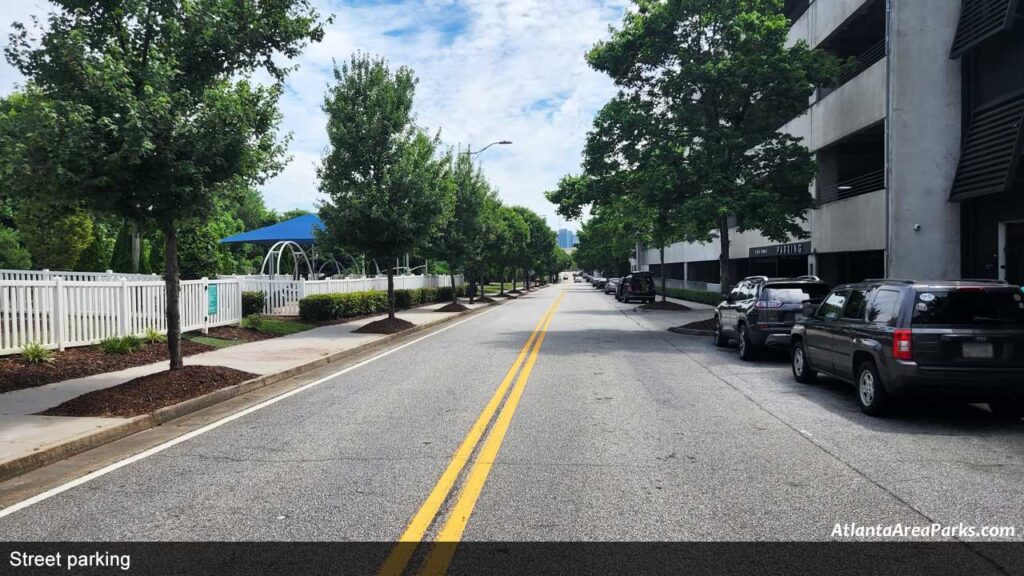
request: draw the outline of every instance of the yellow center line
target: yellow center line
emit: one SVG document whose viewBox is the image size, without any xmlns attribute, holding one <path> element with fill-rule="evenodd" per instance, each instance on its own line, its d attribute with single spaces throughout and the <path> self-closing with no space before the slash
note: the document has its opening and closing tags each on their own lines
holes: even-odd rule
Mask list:
<svg viewBox="0 0 1024 576">
<path fill-rule="evenodd" d="M 378 572 L 379 576 L 393 576 L 402 574 L 414 552 L 417 543 L 421 542 L 441 507 L 451 492 L 459 476 L 479 442 L 482 436 L 529 351 L 560 302 L 561 296 L 545 313 L 538 323 L 499 386 L 457 449 L 448 465 L 422 505 L 410 522 Z"/>
<path fill-rule="evenodd" d="M 486 439 L 477 458 L 473 464 L 446 522 L 436 538 L 437 543 L 433 546 L 426 560 L 422 573 L 429 576 L 442 575 L 446 572 L 455 551 L 455 545 L 461 538 L 495 461 L 536 361 L 555 311 L 564 296 L 564 291 L 556 301 L 547 317 L 526 363 Z"/>
</svg>

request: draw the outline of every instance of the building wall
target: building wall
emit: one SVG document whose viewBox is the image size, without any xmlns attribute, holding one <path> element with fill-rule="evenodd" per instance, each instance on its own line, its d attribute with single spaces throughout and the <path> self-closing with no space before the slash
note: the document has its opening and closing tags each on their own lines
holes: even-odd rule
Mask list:
<svg viewBox="0 0 1024 576">
<path fill-rule="evenodd" d="M 960 227 L 959 206 L 948 201 L 959 157 L 961 134 L 961 69 L 959 61 L 949 60 L 949 52 L 960 14 L 960 2 L 924 0 L 891 0 L 890 26 L 888 143 L 889 232 L 888 275 L 895 277 L 922 278 L 954 278 L 960 276 Z"/>
</svg>

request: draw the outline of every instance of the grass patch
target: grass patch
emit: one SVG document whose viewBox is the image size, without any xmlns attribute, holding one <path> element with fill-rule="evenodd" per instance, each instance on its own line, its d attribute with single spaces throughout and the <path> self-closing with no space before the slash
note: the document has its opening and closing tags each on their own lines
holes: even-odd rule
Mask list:
<svg viewBox="0 0 1024 576">
<path fill-rule="evenodd" d="M 282 336 L 298 333 L 314 328 L 314 325 L 298 321 L 273 318 L 264 316 L 259 324 L 255 329 L 260 332 Z"/>
<path fill-rule="evenodd" d="M 224 348 L 244 343 L 242 341 L 219 338 L 203 335 L 190 335 L 186 337 L 190 341 L 216 348 Z"/>
</svg>

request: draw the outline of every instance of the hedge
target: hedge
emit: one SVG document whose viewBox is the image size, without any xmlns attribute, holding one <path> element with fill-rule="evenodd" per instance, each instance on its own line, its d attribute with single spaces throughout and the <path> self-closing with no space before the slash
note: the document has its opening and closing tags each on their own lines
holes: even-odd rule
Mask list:
<svg viewBox="0 0 1024 576">
<path fill-rule="evenodd" d="M 266 297 L 264 292 L 258 291 L 244 291 L 242 294 L 242 316 L 246 317 L 257 314 L 262 314 L 264 310 Z"/>
<path fill-rule="evenodd" d="M 343 319 L 379 313 L 387 311 L 387 291 L 367 291 L 363 292 L 323 294 L 307 296 L 299 301 L 299 314 L 302 320 L 310 322 L 319 322 Z M 425 303 L 451 300 L 451 288 L 425 288 L 423 289 L 395 290 L 396 309 L 405 309 Z M 464 295 L 465 287 L 458 287 L 458 295 Z"/>
<path fill-rule="evenodd" d="M 666 290 L 668 296 L 673 298 L 716 306 L 724 299 L 719 293 L 715 292 L 687 289 L 683 289 L 667 287 Z M 656 290 L 660 295 L 661 287 L 655 278 Z"/>
</svg>

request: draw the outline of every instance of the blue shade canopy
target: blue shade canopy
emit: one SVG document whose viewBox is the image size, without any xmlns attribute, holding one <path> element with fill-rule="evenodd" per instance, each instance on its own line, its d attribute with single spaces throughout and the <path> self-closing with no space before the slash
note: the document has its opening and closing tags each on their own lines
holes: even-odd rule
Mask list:
<svg viewBox="0 0 1024 576">
<path fill-rule="evenodd" d="M 319 217 L 313 214 L 306 214 L 299 217 L 259 229 L 230 236 L 220 240 L 220 243 L 228 244 L 245 243 L 269 246 L 281 241 L 291 241 L 301 245 L 309 245 L 314 243 L 314 229 L 324 229 L 323 224 Z"/>
</svg>

